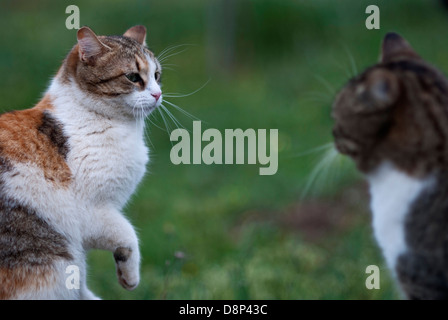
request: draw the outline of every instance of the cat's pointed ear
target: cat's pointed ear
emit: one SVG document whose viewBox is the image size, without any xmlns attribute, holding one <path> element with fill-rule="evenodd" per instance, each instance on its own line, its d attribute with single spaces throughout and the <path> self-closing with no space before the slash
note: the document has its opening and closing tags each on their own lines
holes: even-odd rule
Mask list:
<svg viewBox="0 0 448 320">
<path fill-rule="evenodd" d="M 386 62 L 394 60 L 398 58 L 414 58 L 420 59 L 420 57 L 414 50 L 408 42 L 402 37 L 396 33 L 391 32 L 387 33 L 383 41 L 382 47 L 381 58 L 381 62 Z"/>
<path fill-rule="evenodd" d="M 142 25 L 139 25 L 132 27 L 126 31 L 123 35 L 123 36 L 131 38 L 135 40 L 139 43 L 143 45 L 146 45 L 146 28 Z"/>
<path fill-rule="evenodd" d="M 79 55 L 81 61 L 87 62 L 96 56 L 104 52 L 109 48 L 103 44 L 98 38 L 94 32 L 88 27 L 84 26 L 78 30 L 77 35 Z"/>
<path fill-rule="evenodd" d="M 377 108 L 383 108 L 392 105 L 398 99 L 399 93 L 399 86 L 398 81 L 395 75 L 391 72 L 387 70 L 383 69 L 376 69 L 369 74 L 366 80 L 366 84 L 368 89 L 371 100 Z"/>
</svg>

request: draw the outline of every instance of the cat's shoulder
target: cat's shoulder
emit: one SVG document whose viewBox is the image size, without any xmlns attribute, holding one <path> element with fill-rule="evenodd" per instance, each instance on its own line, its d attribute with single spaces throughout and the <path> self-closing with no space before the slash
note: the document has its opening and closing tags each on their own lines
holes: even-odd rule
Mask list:
<svg viewBox="0 0 448 320">
<path fill-rule="evenodd" d="M 70 180 L 70 171 L 65 161 L 69 149 L 68 138 L 66 137 L 61 123 L 54 117 L 52 112 L 53 108 L 50 97 L 45 96 L 35 107 L 28 109 L 8 112 L 0 115 L 0 156 L 4 159 L 8 160 L 8 163 L 29 163 L 35 165 L 44 171 L 44 175 L 51 180 L 64 181 Z"/>
</svg>

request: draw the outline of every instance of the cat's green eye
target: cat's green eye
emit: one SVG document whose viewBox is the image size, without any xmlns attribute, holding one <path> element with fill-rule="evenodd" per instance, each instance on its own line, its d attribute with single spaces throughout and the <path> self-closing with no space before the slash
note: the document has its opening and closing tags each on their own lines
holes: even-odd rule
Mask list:
<svg viewBox="0 0 448 320">
<path fill-rule="evenodd" d="M 130 73 L 125 75 L 130 81 L 135 83 L 139 82 L 143 82 L 143 81 L 139 74 L 137 73 Z"/>
<path fill-rule="evenodd" d="M 160 80 L 160 72 L 156 72 L 155 75 L 155 79 L 158 83 Z"/>
</svg>

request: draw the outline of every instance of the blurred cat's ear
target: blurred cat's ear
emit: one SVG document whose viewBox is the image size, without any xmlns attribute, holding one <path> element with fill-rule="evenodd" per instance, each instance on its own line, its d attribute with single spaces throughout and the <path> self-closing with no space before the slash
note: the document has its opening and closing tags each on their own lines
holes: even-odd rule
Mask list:
<svg viewBox="0 0 448 320">
<path fill-rule="evenodd" d="M 98 38 L 94 32 L 88 27 L 84 26 L 78 30 L 77 34 L 77 38 L 79 47 L 79 54 L 80 60 L 86 62 L 90 60 L 91 58 L 96 56 L 106 51 L 109 48 L 103 44 Z"/>
<path fill-rule="evenodd" d="M 139 43 L 143 45 L 147 44 L 146 43 L 146 28 L 142 25 L 138 25 L 133 27 L 132 27 L 126 31 L 123 35 L 123 36 L 131 38 L 135 40 Z"/>
<path fill-rule="evenodd" d="M 368 77 L 366 81 L 369 94 L 372 99 L 378 107 L 385 107 L 393 104 L 397 99 L 399 95 L 399 86 L 398 81 L 395 75 L 391 72 L 387 70 L 381 69 L 377 69 L 372 72 Z"/>
<path fill-rule="evenodd" d="M 402 37 L 396 33 L 387 33 L 383 41 L 382 47 L 381 58 L 381 62 L 386 62 L 394 60 L 398 58 L 415 58 L 420 59 L 419 55 L 415 52 L 408 42 Z"/>
</svg>

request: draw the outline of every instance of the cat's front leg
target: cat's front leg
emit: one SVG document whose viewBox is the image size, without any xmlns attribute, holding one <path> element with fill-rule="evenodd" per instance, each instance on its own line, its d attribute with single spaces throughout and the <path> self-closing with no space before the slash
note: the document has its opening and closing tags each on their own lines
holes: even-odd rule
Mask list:
<svg viewBox="0 0 448 320">
<path fill-rule="evenodd" d="M 96 213 L 91 225 L 87 227 L 89 231 L 85 241 L 85 245 L 86 249 L 99 249 L 111 251 L 113 253 L 116 265 L 116 270 L 119 283 L 127 290 L 132 290 L 136 288 L 139 282 L 140 276 L 140 255 L 137 236 L 133 227 L 127 219 L 119 212 L 113 209 L 105 210 L 103 209 Z"/>
</svg>

